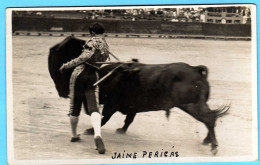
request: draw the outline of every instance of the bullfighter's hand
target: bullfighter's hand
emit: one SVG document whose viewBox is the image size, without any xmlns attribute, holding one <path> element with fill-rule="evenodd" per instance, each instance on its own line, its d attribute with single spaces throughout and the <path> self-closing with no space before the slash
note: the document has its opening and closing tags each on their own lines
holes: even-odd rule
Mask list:
<svg viewBox="0 0 260 165">
<path fill-rule="evenodd" d="M 59 70 L 61 73 L 65 70 L 65 69 L 64 65 L 62 65 Z"/>
</svg>

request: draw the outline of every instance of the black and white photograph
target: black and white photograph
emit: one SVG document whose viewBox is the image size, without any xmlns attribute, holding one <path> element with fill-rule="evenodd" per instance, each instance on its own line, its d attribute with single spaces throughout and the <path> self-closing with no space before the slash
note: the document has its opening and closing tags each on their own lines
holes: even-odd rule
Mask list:
<svg viewBox="0 0 260 165">
<path fill-rule="evenodd" d="M 258 160 L 257 78 L 256 27 L 256 6 L 248 4 L 232 4 L 232 5 L 136 6 L 100 7 L 74 7 L 10 8 L 6 9 L 6 39 L 7 130 L 8 164 L 86 164 L 185 163 L 232 162 L 253 162 Z"/>
</svg>

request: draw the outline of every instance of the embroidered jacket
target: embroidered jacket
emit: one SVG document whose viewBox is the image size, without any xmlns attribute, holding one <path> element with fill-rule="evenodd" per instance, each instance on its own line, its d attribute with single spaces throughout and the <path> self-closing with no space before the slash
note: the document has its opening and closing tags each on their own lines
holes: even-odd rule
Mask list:
<svg viewBox="0 0 260 165">
<path fill-rule="evenodd" d="M 67 69 L 84 64 L 86 62 L 93 65 L 100 67 L 100 64 L 96 64 L 96 62 L 102 62 L 106 61 L 109 57 L 109 50 L 108 52 L 109 47 L 107 43 L 104 38 L 98 37 L 91 37 L 93 38 L 89 39 L 83 47 L 83 50 L 80 56 L 62 65 L 61 70 L 63 69 Z"/>
</svg>

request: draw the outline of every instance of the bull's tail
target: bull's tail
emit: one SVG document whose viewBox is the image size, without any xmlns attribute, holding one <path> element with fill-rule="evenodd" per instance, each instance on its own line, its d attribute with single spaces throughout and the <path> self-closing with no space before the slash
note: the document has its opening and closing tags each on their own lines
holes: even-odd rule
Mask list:
<svg viewBox="0 0 260 165">
<path fill-rule="evenodd" d="M 215 114 L 217 118 L 221 117 L 225 115 L 226 115 L 229 110 L 231 106 L 231 103 L 227 104 L 229 105 L 224 105 L 212 111 L 215 113 Z"/>
<path fill-rule="evenodd" d="M 204 78 L 207 78 L 208 74 L 208 70 L 206 66 L 202 65 L 198 66 L 196 68 L 199 72 Z"/>
</svg>

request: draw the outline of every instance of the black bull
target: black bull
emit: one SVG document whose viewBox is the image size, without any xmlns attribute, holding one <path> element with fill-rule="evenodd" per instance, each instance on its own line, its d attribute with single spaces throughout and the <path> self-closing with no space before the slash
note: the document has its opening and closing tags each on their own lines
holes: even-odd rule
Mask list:
<svg viewBox="0 0 260 165">
<path fill-rule="evenodd" d="M 212 144 L 212 151 L 216 154 L 217 142 L 214 131 L 216 119 L 226 113 L 230 106 L 224 106 L 215 110 L 210 110 L 206 103 L 209 96 L 209 85 L 207 79 L 207 68 L 204 66 L 198 66 L 194 67 L 184 63 L 163 64 L 155 65 L 149 65 L 137 63 L 122 64 L 112 75 L 99 84 L 100 96 L 100 104 L 104 104 L 103 112 L 102 125 L 104 125 L 116 111 L 119 111 L 126 115 L 125 123 L 122 128 L 117 129 L 117 133 L 125 133 L 137 113 L 150 111 L 165 110 L 168 117 L 169 115 L 169 110 L 174 107 L 178 107 L 198 120 L 205 124 L 208 129 L 208 133 L 202 144 Z M 60 66 L 64 63 L 80 55 L 84 41 L 76 38 L 68 37 L 63 41 L 50 49 L 49 60 L 49 71 L 60 97 L 68 97 L 69 91 L 69 81 L 73 68 L 61 73 L 59 71 Z M 84 103 L 85 109 L 87 109 L 85 93 L 90 83 L 93 84 L 95 80 L 88 77 L 88 71 L 94 69 L 88 65 L 85 70 L 81 73 L 76 82 L 75 87 L 82 97 L 81 101 Z M 100 77 L 104 76 L 120 64 L 112 64 L 101 68 L 97 71 Z M 87 131 L 91 132 L 91 128 Z"/>
</svg>

